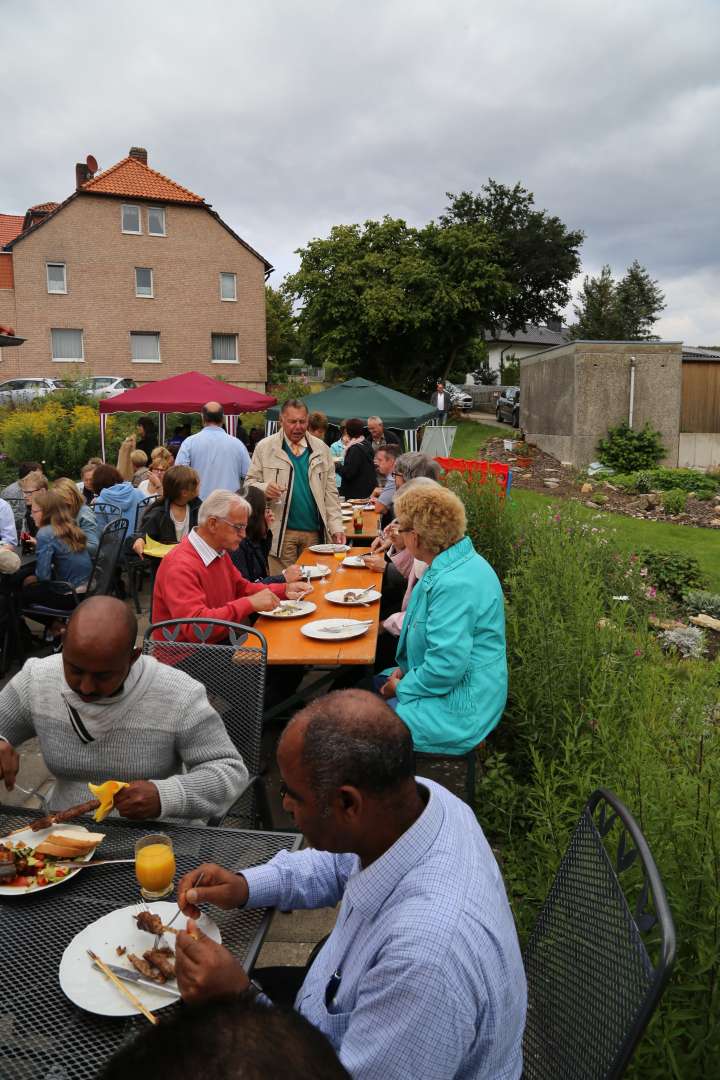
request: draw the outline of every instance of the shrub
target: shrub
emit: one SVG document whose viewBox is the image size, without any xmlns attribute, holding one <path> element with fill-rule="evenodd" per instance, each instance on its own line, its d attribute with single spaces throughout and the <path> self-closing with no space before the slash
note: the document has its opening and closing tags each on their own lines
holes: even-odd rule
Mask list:
<svg viewBox="0 0 720 1080">
<path fill-rule="evenodd" d="M 45 471 L 51 478 L 59 475 L 78 476 L 80 468 L 90 456 L 98 456 L 100 449 L 99 423 L 97 407 L 86 403 L 67 407 L 56 400 L 43 402 L 35 407 L 9 411 L 0 422 L 0 442 L 7 456 L 15 462 L 26 460 L 38 460 L 45 463 Z M 113 437 L 113 420 L 109 418 L 107 427 L 109 436 Z"/>
<path fill-rule="evenodd" d="M 697 614 L 704 613 L 716 618 L 720 618 L 720 594 L 715 594 L 708 591 L 693 589 L 689 589 L 683 595 L 682 600 L 687 611 L 691 614 Z"/>
<path fill-rule="evenodd" d="M 666 651 L 675 652 L 683 658 L 688 659 L 697 659 L 703 656 L 705 649 L 705 635 L 699 627 L 677 627 L 663 631 L 660 635 L 661 644 Z"/>
<path fill-rule="evenodd" d="M 652 583 L 658 588 L 674 599 L 680 600 L 684 592 L 690 589 L 700 588 L 706 583 L 698 562 L 695 558 L 676 551 L 662 552 L 645 549 L 638 553 L 643 566 L 647 568 Z"/>
<path fill-rule="evenodd" d="M 648 423 L 639 431 L 632 430 L 625 421 L 615 427 L 609 429 L 607 438 L 600 441 L 597 451 L 600 462 L 623 473 L 628 473 L 640 469 L 650 468 L 658 463 L 666 453 L 659 432 L 652 429 Z"/>
<path fill-rule="evenodd" d="M 679 488 L 665 490 L 662 500 L 663 509 L 665 513 L 672 515 L 676 515 L 681 513 L 685 510 L 687 501 L 687 493 Z"/>
</svg>

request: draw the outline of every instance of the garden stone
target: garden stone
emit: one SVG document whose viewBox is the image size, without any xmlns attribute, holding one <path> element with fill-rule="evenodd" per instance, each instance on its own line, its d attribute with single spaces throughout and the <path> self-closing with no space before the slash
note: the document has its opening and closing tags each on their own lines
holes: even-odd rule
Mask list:
<svg viewBox="0 0 720 1080">
<path fill-rule="evenodd" d="M 592 484 L 586 482 L 582 485 L 580 490 L 582 494 L 588 494 L 592 492 L 593 488 Z"/>
<path fill-rule="evenodd" d="M 703 613 L 695 616 L 690 616 L 689 622 L 697 626 L 720 632 L 720 620 L 709 615 Z"/>
</svg>

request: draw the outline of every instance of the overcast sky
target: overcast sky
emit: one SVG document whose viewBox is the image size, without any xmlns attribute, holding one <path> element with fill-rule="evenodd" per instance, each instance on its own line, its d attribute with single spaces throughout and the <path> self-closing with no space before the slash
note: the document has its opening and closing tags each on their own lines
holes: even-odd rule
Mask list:
<svg viewBox="0 0 720 1080">
<path fill-rule="evenodd" d="M 0 0 L 3 53 L 0 81 L 0 212 L 21 213 L 35 202 L 64 199 L 74 188 L 74 163 L 93 153 L 103 169 L 123 158 L 132 144 L 148 147 L 149 164 L 208 199 L 225 220 L 276 267 L 273 284 L 298 265 L 294 250 L 338 224 L 391 214 L 420 226 L 443 211 L 446 191 L 478 190 L 488 177 L 532 189 L 538 204 L 587 234 L 582 251 L 584 273 L 596 273 L 606 261 L 618 276 L 637 257 L 666 292 L 667 309 L 656 329 L 665 339 L 720 346 L 720 3 L 716 0 L 488 0 L 193 0 L 64 0 Z"/>
</svg>

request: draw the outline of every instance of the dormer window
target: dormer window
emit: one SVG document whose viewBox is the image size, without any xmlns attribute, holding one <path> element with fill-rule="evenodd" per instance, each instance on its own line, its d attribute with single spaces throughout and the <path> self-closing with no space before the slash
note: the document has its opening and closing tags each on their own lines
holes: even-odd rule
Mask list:
<svg viewBox="0 0 720 1080">
<path fill-rule="evenodd" d="M 161 207 L 149 207 L 147 212 L 148 234 L 158 236 L 165 236 L 165 210 Z"/>
<path fill-rule="evenodd" d="M 142 232 L 140 213 L 140 206 L 128 204 L 122 204 L 122 233 L 141 234 Z"/>
</svg>

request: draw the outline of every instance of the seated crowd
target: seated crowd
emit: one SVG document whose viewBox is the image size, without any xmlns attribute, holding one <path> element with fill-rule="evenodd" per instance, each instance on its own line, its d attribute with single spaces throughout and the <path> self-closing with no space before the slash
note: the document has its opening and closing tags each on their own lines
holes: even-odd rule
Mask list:
<svg viewBox="0 0 720 1080">
<path fill-rule="evenodd" d="M 346 420 L 331 446 L 327 418 L 294 399 L 282 405 L 278 433 L 257 440 L 242 489 L 214 488 L 200 501 L 203 478 L 193 466 L 172 463 L 188 432 L 178 427 L 173 450 L 157 445 L 151 423 L 122 446 L 118 467 L 90 461 L 78 484 L 64 477 L 50 484 L 36 462 L 20 473 L 12 504 L 0 502 L 0 569 L 21 593 L 23 610 L 52 606 L 66 625 L 61 654 L 28 661 L 0 693 L 0 777 L 11 790 L 18 770 L 18 745 L 34 736 L 55 780 L 49 806 L 59 810 L 87 799 L 87 781 L 124 780 L 113 812 L 129 818 L 211 822 L 223 818 L 249 782 L 247 770 L 203 688 L 181 660 L 171 666 L 139 653 L 136 619 L 121 599 L 83 596 L 107 521 L 123 518 L 128 524 L 124 557 L 147 560 L 152 570 L 152 621 L 189 620 L 252 624 L 256 615 L 309 592 L 296 560 L 320 539 L 345 543 L 341 498 L 369 499 L 383 517 L 365 565 L 383 575 L 381 621 L 374 671 L 352 671 L 338 689 L 304 708 L 285 728 L 277 748 L 283 803 L 311 847 L 242 872 L 203 863 L 178 885 L 178 903 L 192 921 L 177 940 L 178 986 L 192 1009 L 185 1034 L 182 1021 L 149 1032 L 105 1068 L 108 1079 L 132 1065 L 192 1060 L 185 1036 L 218 1018 L 216 1030 L 202 1035 L 220 1078 L 227 1054 L 257 1053 L 251 1027 L 265 1015 L 297 1045 L 296 1075 L 394 1079 L 408 1076 L 507 1079 L 521 1076 L 526 989 L 517 936 L 498 865 L 472 811 L 441 786 L 415 775 L 414 751 L 458 756 L 476 748 L 496 727 L 505 707 L 507 684 L 503 595 L 498 578 L 467 537 L 463 502 L 440 481 L 439 464 L 423 453 L 404 453 L 378 417 Z M 335 928 L 307 969 L 264 969 L 252 983 L 235 956 L 194 928 L 200 902 L 225 908 L 277 906 L 284 909 L 340 906 Z M 267 705 L 295 689 L 304 669 L 269 668 Z M 37 555 L 32 575 L 16 563 L 18 504 L 22 537 Z M 208 403 L 208 447 L 219 441 L 218 403 Z M 58 619 L 38 614 L 52 639 L 60 646 Z M 213 645 L 228 641 L 227 628 L 214 626 L 206 640 Z M 180 626 L 177 643 L 196 640 L 189 626 Z"/>
</svg>

